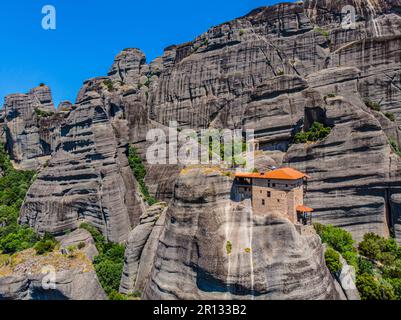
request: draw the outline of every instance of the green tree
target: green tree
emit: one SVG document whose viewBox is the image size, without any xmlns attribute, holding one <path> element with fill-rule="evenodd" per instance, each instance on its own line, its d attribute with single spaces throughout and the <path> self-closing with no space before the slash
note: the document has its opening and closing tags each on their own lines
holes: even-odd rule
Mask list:
<svg viewBox="0 0 401 320">
<path fill-rule="evenodd" d="M 364 273 L 365 274 L 358 275 L 356 279 L 356 285 L 362 300 L 379 300 L 381 299 L 381 295 L 379 283 L 376 280 L 372 275 Z"/>
<path fill-rule="evenodd" d="M 295 135 L 294 139 L 294 143 L 297 144 L 301 143 L 314 142 L 322 140 L 327 137 L 330 133 L 332 128 L 328 127 L 327 127 L 322 124 L 318 122 L 314 122 L 309 130 L 304 132 L 300 132 Z"/>
<path fill-rule="evenodd" d="M 343 266 L 341 262 L 340 261 L 340 254 L 336 251 L 333 249 L 329 247 L 326 251 L 325 254 L 325 258 L 326 264 L 331 273 L 335 273 L 339 272 L 342 268 Z"/>
</svg>

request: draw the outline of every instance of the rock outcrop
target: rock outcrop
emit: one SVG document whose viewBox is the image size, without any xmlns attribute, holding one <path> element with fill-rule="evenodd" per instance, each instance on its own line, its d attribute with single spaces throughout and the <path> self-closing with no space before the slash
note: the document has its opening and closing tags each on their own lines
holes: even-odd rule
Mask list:
<svg viewBox="0 0 401 320">
<path fill-rule="evenodd" d="M 40 174 L 29 190 L 21 210 L 20 221 L 34 228 L 40 233 L 49 232 L 56 235 L 66 231 L 77 229 L 82 222 L 89 222 L 100 230 L 109 240 L 117 242 L 125 241 L 133 226 L 137 224 L 142 213 L 140 204 L 135 193 L 136 188 L 135 180 L 127 160 L 126 121 L 120 119 L 119 96 L 108 90 L 105 85 L 107 78 L 99 78 L 87 81 L 78 96 L 75 109 L 69 114 L 60 130 L 60 140 L 48 165 Z"/>
<path fill-rule="evenodd" d="M 100 284 L 91 262 L 95 249 L 93 240 L 90 234 L 84 230 L 79 230 L 61 238 L 61 251 L 56 251 L 43 255 L 37 255 L 34 249 L 26 250 L 9 257 L 10 261 L 0 265 L 0 300 L 106 300 L 107 296 Z M 70 251 L 72 246 L 75 247 L 74 251 L 66 252 L 66 245 Z"/>
<path fill-rule="evenodd" d="M 143 299 L 316 299 L 338 299 L 342 297 L 335 287 L 334 280 L 325 266 L 322 245 L 318 236 L 312 233 L 308 235 L 300 234 L 289 220 L 267 215 L 263 217 L 253 215 L 249 203 L 231 201 L 232 179 L 218 169 L 204 168 L 187 168 L 182 171 L 175 186 L 175 198 L 162 219 L 161 226 L 158 222 L 144 247 L 141 241 L 127 244 L 128 255 L 135 259 L 127 259 L 126 270 L 133 270 L 135 275 L 135 289 L 143 292 Z M 139 254 L 134 254 L 138 243 L 143 247 L 139 263 Z M 133 235 L 141 236 L 146 233 L 133 230 Z M 122 287 L 126 289 L 127 279 L 123 277 Z M 138 265 L 147 270 L 141 274 L 138 270 Z"/>
<path fill-rule="evenodd" d="M 154 236 L 159 233 L 160 230 L 163 226 L 159 224 L 164 220 L 165 212 L 167 207 L 165 203 L 159 203 L 149 208 L 140 219 L 140 223 L 130 234 L 126 246 L 124 268 L 120 288 L 120 292 L 126 294 L 132 294 L 142 288 L 144 279 L 148 279 L 153 263 L 154 253 L 148 249 L 153 246 L 153 242 L 159 238 Z"/>
<path fill-rule="evenodd" d="M 54 106 L 52 101 L 50 89 L 45 85 L 32 89 L 28 94 L 16 94 L 10 95 L 5 97 L 3 126 L 5 134 L 7 149 L 16 167 L 24 169 L 37 169 L 46 162 L 54 149 L 58 139 L 58 128 L 63 120 L 63 115 L 55 114 Z"/>
</svg>

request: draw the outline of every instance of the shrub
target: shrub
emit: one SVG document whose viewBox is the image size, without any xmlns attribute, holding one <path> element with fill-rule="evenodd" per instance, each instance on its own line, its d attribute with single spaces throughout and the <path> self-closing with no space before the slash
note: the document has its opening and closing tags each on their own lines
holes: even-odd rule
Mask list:
<svg viewBox="0 0 401 320">
<path fill-rule="evenodd" d="M 401 152 L 396 141 L 392 139 L 389 139 L 389 143 L 393 151 L 399 156 L 401 156 Z"/>
<path fill-rule="evenodd" d="M 25 226 L 19 226 L 18 221 L 19 211 L 26 193 L 35 176 L 35 171 L 19 171 L 14 169 L 7 153 L 4 145 L 0 143 L 0 166 L 4 176 L 0 177 L 0 252 L 11 254 L 33 247 L 40 238 L 33 230 Z"/>
<path fill-rule="evenodd" d="M 359 252 L 366 257 L 373 260 L 379 261 L 386 265 L 393 264 L 400 255 L 400 250 L 397 244 L 394 239 L 386 239 L 377 235 L 373 233 L 368 233 L 364 235 L 363 241 L 359 245 Z"/>
<path fill-rule="evenodd" d="M 40 118 L 45 118 L 50 117 L 54 115 L 54 113 L 55 112 L 42 110 L 38 108 L 35 108 L 34 111 L 36 115 Z"/>
<path fill-rule="evenodd" d="M 84 248 L 85 248 L 86 245 L 85 242 L 80 242 L 78 245 L 78 249 L 80 250 Z"/>
<path fill-rule="evenodd" d="M 372 100 L 366 100 L 364 101 L 366 106 L 372 110 L 376 111 L 380 111 L 381 109 L 381 107 L 379 103 L 371 101 Z"/>
<path fill-rule="evenodd" d="M 396 299 L 401 300 L 401 279 L 397 279 L 399 278 L 395 279 L 389 279 L 387 280 L 389 284 L 393 287 L 393 291 Z"/>
<path fill-rule="evenodd" d="M 11 254 L 28 249 L 29 248 L 33 247 L 40 238 L 32 229 L 25 227 L 17 226 L 15 231 L 11 232 L 4 236 L 0 240 L 0 249 L 3 253 L 7 254 Z"/>
<path fill-rule="evenodd" d="M 42 240 L 38 242 L 37 242 L 34 247 L 35 250 L 38 255 L 42 255 L 53 251 L 57 243 L 51 240 Z"/>
<path fill-rule="evenodd" d="M 116 297 L 115 293 L 118 292 L 120 282 L 124 263 L 124 253 L 125 249 L 123 245 L 108 242 L 102 234 L 94 227 L 85 223 L 80 225 L 80 228 L 84 229 L 91 233 L 91 234 L 94 239 L 99 255 L 94 260 L 94 267 L 100 282 L 107 295 L 111 299 Z"/>
<path fill-rule="evenodd" d="M 372 275 L 364 273 L 365 274 L 357 275 L 356 281 L 356 285 L 362 300 L 380 300 L 381 298 L 380 287 L 378 283 L 374 277 Z"/>
<path fill-rule="evenodd" d="M 112 81 L 109 79 L 107 79 L 103 81 L 103 84 L 108 88 L 106 89 L 110 92 L 114 90 L 114 86 Z"/>
<path fill-rule="evenodd" d="M 314 31 L 322 35 L 323 36 L 327 39 L 329 39 L 330 34 L 329 31 L 325 30 L 320 27 L 315 27 Z"/>
<path fill-rule="evenodd" d="M 354 240 L 352 239 L 352 235 L 348 232 L 340 228 L 337 228 L 330 225 L 325 226 L 320 224 L 313 224 L 318 234 L 322 238 L 322 242 L 326 243 L 341 254 L 345 254 L 345 252 L 355 252 L 354 244 Z"/>
<path fill-rule="evenodd" d="M 146 202 L 151 206 L 157 203 L 158 202 L 155 198 L 151 196 L 147 187 L 144 180 L 146 175 L 146 169 L 140 156 L 135 148 L 131 146 L 129 146 L 128 151 L 128 158 L 129 164 L 138 183 L 140 187 L 140 190 Z"/>
<path fill-rule="evenodd" d="M 114 290 L 109 294 L 109 300 L 129 300 L 127 296 L 118 292 Z"/>
<path fill-rule="evenodd" d="M 297 144 L 301 143 L 314 142 L 322 140 L 327 137 L 330 133 L 332 128 L 328 127 L 327 127 L 322 124 L 318 122 L 314 122 L 312 126 L 308 131 L 304 132 L 300 132 L 295 135 L 294 139 L 294 143 Z"/>
<path fill-rule="evenodd" d="M 120 283 L 122 271 L 123 271 L 123 261 L 116 262 L 106 259 L 101 256 L 95 257 L 94 264 L 95 270 L 101 284 L 107 295 L 111 295 L 113 291 L 118 291 Z"/>
<path fill-rule="evenodd" d="M 335 93 L 330 93 L 326 96 L 329 98 L 333 98 L 337 96 L 337 94 Z"/>
<path fill-rule="evenodd" d="M 359 264 L 357 252 L 354 250 L 352 251 L 346 251 L 342 253 L 343 258 L 346 260 L 348 264 L 355 268 L 355 269 L 357 272 L 359 268 Z"/>
<path fill-rule="evenodd" d="M 229 241 L 227 241 L 226 244 L 226 251 L 228 255 L 230 255 L 232 251 L 232 243 Z"/>
<path fill-rule="evenodd" d="M 374 267 L 372 262 L 363 257 L 358 257 L 358 273 L 361 274 L 366 274 L 373 275 L 374 273 Z"/>
<path fill-rule="evenodd" d="M 341 262 L 340 261 L 340 256 L 338 252 L 333 249 L 329 247 L 326 251 L 325 253 L 325 257 L 326 265 L 330 271 L 331 273 L 335 273 L 339 272 L 342 268 L 343 266 Z"/>
<path fill-rule="evenodd" d="M 386 112 L 385 115 L 389 120 L 393 122 L 395 121 L 395 117 L 394 113 L 390 112 Z"/>
<path fill-rule="evenodd" d="M 373 233 L 369 233 L 364 235 L 363 241 L 359 244 L 358 248 L 360 253 L 361 254 L 366 257 L 373 260 L 379 260 L 379 257 L 381 253 L 381 246 L 383 246 L 379 243 L 380 237 L 376 235 Z"/>
</svg>

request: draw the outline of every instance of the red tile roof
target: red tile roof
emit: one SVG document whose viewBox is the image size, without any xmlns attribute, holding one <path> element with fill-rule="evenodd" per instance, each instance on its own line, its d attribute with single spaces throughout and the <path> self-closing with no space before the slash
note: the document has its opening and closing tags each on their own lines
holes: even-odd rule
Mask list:
<svg viewBox="0 0 401 320">
<path fill-rule="evenodd" d="M 263 179 L 284 180 L 296 180 L 310 177 L 303 173 L 292 168 L 282 168 L 280 169 L 272 170 L 272 171 L 264 173 L 237 173 L 235 176 L 238 178 L 250 178 Z"/>
<path fill-rule="evenodd" d="M 301 205 L 296 207 L 296 211 L 303 212 L 312 212 L 315 210 L 306 206 Z"/>
</svg>

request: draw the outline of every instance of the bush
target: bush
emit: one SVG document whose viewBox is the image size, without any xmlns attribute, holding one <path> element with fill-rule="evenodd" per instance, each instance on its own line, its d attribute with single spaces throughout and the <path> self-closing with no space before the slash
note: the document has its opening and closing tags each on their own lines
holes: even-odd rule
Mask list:
<svg viewBox="0 0 401 320">
<path fill-rule="evenodd" d="M 393 122 L 395 121 L 395 117 L 394 113 L 390 112 L 386 112 L 385 115 L 389 120 Z"/>
<path fill-rule="evenodd" d="M 120 283 L 122 273 L 123 269 L 123 261 L 116 262 L 106 259 L 101 256 L 95 258 L 94 264 L 95 270 L 101 284 L 107 295 L 111 295 L 113 291 L 118 291 Z"/>
<path fill-rule="evenodd" d="M 392 139 L 389 139 L 389 143 L 393 151 L 399 156 L 401 156 L 401 152 L 398 145 L 396 141 Z"/>
<path fill-rule="evenodd" d="M 53 113 L 55 112 L 42 110 L 38 108 L 35 108 L 34 111 L 36 115 L 40 118 L 44 118 L 51 117 L 53 115 L 55 114 Z"/>
<path fill-rule="evenodd" d="M 308 131 L 304 132 L 300 132 L 295 135 L 294 139 L 294 143 L 297 144 L 301 143 L 314 142 L 322 140 L 327 137 L 330 133 L 332 128 L 328 127 L 327 127 L 322 124 L 318 122 L 314 122 L 312 126 Z"/>
<path fill-rule="evenodd" d="M 13 254 L 33 247 L 40 238 L 32 229 L 25 227 L 21 226 L 17 226 L 15 231 L 11 232 L 6 235 L 1 237 L 0 242 L 0 249 L 3 253 L 8 254 Z"/>
<path fill-rule="evenodd" d="M 372 262 L 363 257 L 358 257 L 358 273 L 361 274 L 366 274 L 373 275 L 374 273 L 374 267 Z"/>
<path fill-rule="evenodd" d="M 380 256 L 383 244 L 380 243 L 380 237 L 376 235 L 373 233 L 369 233 L 364 235 L 363 241 L 359 244 L 358 248 L 360 253 L 361 254 L 366 257 L 373 260 L 379 260 L 379 256 Z"/>
<path fill-rule="evenodd" d="M 151 196 L 147 187 L 144 180 L 146 175 L 146 169 L 141 158 L 138 153 L 136 149 L 131 146 L 129 146 L 128 151 L 128 158 L 129 164 L 138 183 L 140 187 L 140 190 L 145 200 L 148 204 L 150 207 L 158 202 L 155 198 Z"/>
<path fill-rule="evenodd" d="M 19 225 L 18 222 L 19 211 L 25 197 L 26 193 L 34 179 L 35 175 L 35 171 L 19 171 L 14 169 L 7 153 L 4 145 L 0 143 L 0 167 L 4 174 L 0 179 L 0 252 L 11 254 L 33 247 L 40 239 L 36 232 L 28 227 Z"/>
<path fill-rule="evenodd" d="M 347 252 L 355 252 L 354 244 L 354 240 L 352 239 L 352 235 L 348 232 L 340 228 L 337 228 L 330 225 L 325 226 L 320 224 L 313 224 L 318 234 L 322 238 L 322 242 L 326 243 L 335 250 L 343 255 Z"/>
<path fill-rule="evenodd" d="M 226 251 L 228 255 L 230 255 L 232 251 L 232 243 L 229 241 L 227 241 L 226 244 Z"/>
<path fill-rule="evenodd" d="M 370 259 L 374 260 L 379 261 L 386 265 L 390 265 L 394 263 L 396 259 L 400 256 L 400 250 L 398 245 L 394 239 L 386 239 L 377 235 L 373 233 L 368 233 L 364 235 L 363 241 L 359 245 L 359 250 L 360 254 Z"/>
<path fill-rule="evenodd" d="M 127 298 L 129 297 L 125 295 L 113 290 L 109 295 L 109 300 L 130 300 Z"/>
<path fill-rule="evenodd" d="M 53 251 L 57 243 L 51 240 L 43 240 L 38 242 L 37 242 L 34 247 L 34 250 L 35 248 L 37 254 L 42 255 Z"/>
<path fill-rule="evenodd" d="M 326 249 L 325 256 L 326 265 L 330 271 L 331 273 L 335 273 L 340 272 L 343 266 L 341 262 L 340 261 L 340 254 L 336 251 L 330 247 Z"/>
<path fill-rule="evenodd" d="M 108 242 L 102 234 L 94 227 L 85 223 L 80 225 L 80 228 L 84 229 L 91 233 L 91 234 L 94 239 L 99 255 L 94 260 L 94 267 L 100 282 L 103 288 L 111 300 L 117 297 L 115 293 L 118 292 L 124 263 L 124 255 L 125 249 L 123 245 Z"/>
<path fill-rule="evenodd" d="M 322 35 L 323 36 L 327 39 L 329 39 L 330 34 L 329 31 L 325 30 L 320 27 L 315 27 L 314 31 Z"/>
<path fill-rule="evenodd" d="M 372 110 L 376 111 L 380 111 L 381 109 L 381 107 L 379 103 L 371 101 L 372 100 L 366 100 L 364 101 L 366 106 Z"/>
<path fill-rule="evenodd" d="M 103 81 L 103 84 L 108 88 L 106 89 L 110 92 L 114 90 L 114 86 L 112 81 L 109 79 L 107 79 Z"/>
<path fill-rule="evenodd" d="M 399 278 L 395 279 L 389 279 L 387 280 L 389 284 L 393 287 L 393 290 L 395 297 L 397 300 L 401 300 L 401 279 L 397 279 Z"/>
<path fill-rule="evenodd" d="M 372 275 L 368 274 L 364 273 L 366 274 L 357 275 L 356 281 L 356 285 L 362 300 L 380 300 L 381 298 L 380 286 L 376 280 Z"/>
</svg>

